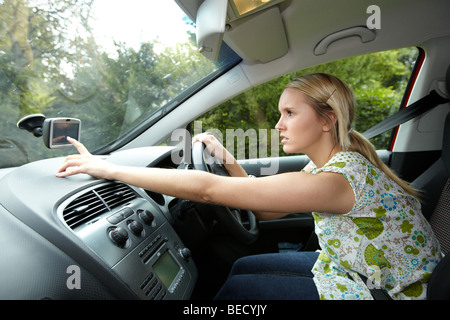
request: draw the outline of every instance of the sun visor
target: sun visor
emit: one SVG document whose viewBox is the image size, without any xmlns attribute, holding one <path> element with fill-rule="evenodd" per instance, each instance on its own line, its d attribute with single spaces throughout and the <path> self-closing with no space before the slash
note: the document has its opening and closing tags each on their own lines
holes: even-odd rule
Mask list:
<svg viewBox="0 0 450 320">
<path fill-rule="evenodd" d="M 227 0 L 205 0 L 198 8 L 196 19 L 196 35 L 197 45 L 200 53 L 210 60 L 214 61 L 216 60 L 221 47 L 222 39 L 225 30 L 227 11 Z"/>
<path fill-rule="evenodd" d="M 270 8 L 228 23 L 223 40 L 244 60 L 249 60 L 257 62 L 267 62 L 281 57 L 287 53 L 288 49 L 288 43 L 282 18 L 278 6 Z"/>
</svg>

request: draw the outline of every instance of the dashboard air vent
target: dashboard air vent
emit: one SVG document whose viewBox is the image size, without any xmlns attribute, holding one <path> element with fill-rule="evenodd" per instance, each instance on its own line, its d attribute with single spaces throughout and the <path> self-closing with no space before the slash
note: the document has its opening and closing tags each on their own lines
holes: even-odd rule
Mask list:
<svg viewBox="0 0 450 320">
<path fill-rule="evenodd" d="M 73 229 L 82 224 L 103 213 L 108 212 L 108 208 L 93 190 L 80 196 L 74 200 L 64 209 L 63 213 L 63 217 L 68 226 Z"/>
<path fill-rule="evenodd" d="M 133 190 L 127 185 L 120 183 L 108 183 L 108 184 L 100 186 L 81 195 L 76 198 L 65 207 L 63 211 L 63 218 L 69 227 L 73 229 L 81 225 L 90 221 L 100 215 L 110 211 L 115 208 L 125 204 L 137 197 Z"/>
<path fill-rule="evenodd" d="M 95 190 L 98 194 L 108 206 L 110 210 L 123 205 L 136 198 L 136 195 L 132 189 L 128 186 L 124 184 L 120 183 L 113 183 L 115 184 L 110 184 L 97 189 Z"/>
</svg>

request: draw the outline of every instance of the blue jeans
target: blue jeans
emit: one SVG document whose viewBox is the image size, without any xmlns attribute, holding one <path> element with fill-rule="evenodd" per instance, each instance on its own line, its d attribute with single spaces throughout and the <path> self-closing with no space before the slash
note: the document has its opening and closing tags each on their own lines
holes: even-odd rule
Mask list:
<svg viewBox="0 0 450 320">
<path fill-rule="evenodd" d="M 235 262 L 226 281 L 216 296 L 216 300 L 318 300 L 319 296 L 313 280 L 313 276 L 311 270 L 318 257 L 318 252 L 290 252 L 284 253 L 265 254 L 243 257 Z"/>
</svg>

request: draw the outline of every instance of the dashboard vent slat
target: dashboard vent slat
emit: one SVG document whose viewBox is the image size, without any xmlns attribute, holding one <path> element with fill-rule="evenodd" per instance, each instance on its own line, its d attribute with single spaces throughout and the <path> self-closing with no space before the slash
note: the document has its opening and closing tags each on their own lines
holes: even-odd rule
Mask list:
<svg viewBox="0 0 450 320">
<path fill-rule="evenodd" d="M 74 200 L 64 209 L 63 213 L 63 217 L 69 227 L 73 229 L 94 217 L 108 211 L 107 207 L 105 205 L 99 197 L 92 191 L 91 191 Z"/>
<path fill-rule="evenodd" d="M 100 188 L 96 190 L 99 195 L 108 206 L 111 209 L 121 206 L 136 198 L 136 195 L 132 189 L 128 186 L 124 184 L 117 184 L 113 185 L 110 185 L 100 189 Z"/>
<path fill-rule="evenodd" d="M 63 210 L 63 218 L 69 227 L 73 229 L 94 219 L 94 218 L 110 211 L 129 202 L 137 197 L 136 193 L 127 185 L 120 183 L 108 183 L 108 184 L 100 186 L 81 195 L 70 202 Z"/>
</svg>

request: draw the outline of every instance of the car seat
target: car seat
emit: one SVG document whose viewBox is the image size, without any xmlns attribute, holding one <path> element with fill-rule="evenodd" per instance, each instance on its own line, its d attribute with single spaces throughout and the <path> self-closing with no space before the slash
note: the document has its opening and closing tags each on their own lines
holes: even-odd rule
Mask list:
<svg viewBox="0 0 450 320">
<path fill-rule="evenodd" d="M 444 132 L 442 153 L 440 158 L 428 169 L 414 181 L 413 186 L 424 191 L 423 197 L 424 197 L 423 209 L 424 215 L 426 215 L 435 234 L 440 243 L 442 252 L 445 256 L 437 266 L 430 277 L 428 286 L 427 295 L 428 299 L 436 300 L 437 299 L 450 299 L 450 259 L 448 255 L 450 248 L 450 156 L 450 112 L 446 118 Z"/>
<path fill-rule="evenodd" d="M 429 221 L 432 228 L 436 236 L 440 243 L 442 252 L 445 256 L 439 263 L 431 275 L 428 283 L 427 298 L 431 300 L 446 300 L 450 299 L 450 259 L 448 254 L 450 250 L 450 151 L 450 112 L 446 117 L 443 138 L 441 157 L 414 181 L 412 185 L 416 188 L 423 191 L 423 206 L 422 210 L 425 216 Z M 447 70 L 446 81 L 447 92 L 450 94 L 450 66 Z"/>
</svg>

